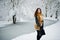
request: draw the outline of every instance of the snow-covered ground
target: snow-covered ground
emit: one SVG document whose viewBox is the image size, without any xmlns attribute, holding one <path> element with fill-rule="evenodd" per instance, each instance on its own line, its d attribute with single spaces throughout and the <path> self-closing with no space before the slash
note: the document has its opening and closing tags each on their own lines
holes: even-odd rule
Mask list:
<svg viewBox="0 0 60 40">
<path fill-rule="evenodd" d="M 31 34 L 32 35 L 32 37 L 36 37 L 36 35 L 34 36 L 32 34 L 36 34 L 36 32 L 34 32 L 35 30 L 34 30 L 34 21 L 32 22 L 32 20 L 30 20 L 30 22 L 18 22 L 16 24 L 13 24 L 12 22 L 3 22 L 3 21 L 1 22 L 2 25 L 0 25 L 1 27 L 0 27 L 0 40 L 11 40 L 11 39 L 15 39 L 17 37 L 18 38 L 18 37 L 23 35 L 24 36 L 24 34 L 26 34 L 26 37 L 28 35 L 29 36 L 30 33 L 33 33 Z M 55 24 L 57 21 L 56 19 L 55 20 L 51 20 L 52 18 L 49 19 L 49 18 L 46 18 L 44 19 L 44 27 L 49 27 L 49 25 L 52 25 Z M 4 24 L 3 24 L 4 23 Z M 29 38 L 28 39 L 29 39 Z M 34 38 L 33 39 L 34 39 Z"/>
<path fill-rule="evenodd" d="M 5 27 L 3 26 L 8 25 L 12 23 L 12 21 L 0 21 L 0 27 Z"/>
<path fill-rule="evenodd" d="M 45 27 L 44 29 L 46 33 L 46 35 L 42 36 L 41 40 L 60 40 L 60 30 L 59 32 L 60 28 L 60 21 L 58 21 L 58 22 L 52 25 Z M 11 39 L 14 40 L 36 40 L 36 35 L 37 35 L 36 31 L 28 34 L 25 34 L 21 36 L 19 36 L 15 38 Z"/>
</svg>

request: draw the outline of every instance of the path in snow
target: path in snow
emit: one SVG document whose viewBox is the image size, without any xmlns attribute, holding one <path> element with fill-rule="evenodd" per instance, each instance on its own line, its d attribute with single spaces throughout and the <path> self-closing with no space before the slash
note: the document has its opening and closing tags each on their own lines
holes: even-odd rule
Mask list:
<svg viewBox="0 0 60 40">
<path fill-rule="evenodd" d="M 42 36 L 41 40 L 60 40 L 60 30 L 59 32 L 60 28 L 60 21 L 58 21 L 58 22 L 52 25 L 48 26 L 43 29 L 45 29 L 46 35 Z M 37 35 L 36 31 L 34 32 L 29 34 L 25 34 L 21 36 L 19 36 L 11 40 L 36 40 L 36 35 Z"/>
</svg>

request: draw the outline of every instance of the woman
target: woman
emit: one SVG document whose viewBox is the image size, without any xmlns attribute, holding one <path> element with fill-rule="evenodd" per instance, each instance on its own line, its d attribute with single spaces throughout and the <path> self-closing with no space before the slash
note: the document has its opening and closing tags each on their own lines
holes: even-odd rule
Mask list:
<svg viewBox="0 0 60 40">
<path fill-rule="evenodd" d="M 41 40 L 39 39 L 43 36 L 41 35 L 45 35 L 45 32 L 43 28 L 43 19 L 42 12 L 40 8 L 37 8 L 37 9 L 34 15 L 36 23 L 35 26 L 36 31 L 37 29 L 37 40 Z"/>
</svg>

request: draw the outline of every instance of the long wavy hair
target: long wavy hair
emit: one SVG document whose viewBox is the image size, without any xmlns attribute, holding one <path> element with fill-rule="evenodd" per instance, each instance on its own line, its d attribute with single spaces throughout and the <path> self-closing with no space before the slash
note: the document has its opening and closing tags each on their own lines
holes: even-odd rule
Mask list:
<svg viewBox="0 0 60 40">
<path fill-rule="evenodd" d="M 40 8 L 37 8 L 35 12 L 34 16 L 37 16 L 38 12 L 40 14 L 42 14 L 42 12 Z M 37 11 L 40 10 L 40 13 Z"/>
</svg>

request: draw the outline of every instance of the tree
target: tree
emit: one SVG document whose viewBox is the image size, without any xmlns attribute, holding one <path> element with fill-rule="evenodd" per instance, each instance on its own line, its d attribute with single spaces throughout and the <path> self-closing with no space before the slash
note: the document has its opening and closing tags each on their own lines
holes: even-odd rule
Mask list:
<svg viewBox="0 0 60 40">
<path fill-rule="evenodd" d="M 47 2 L 46 4 L 46 8 L 45 6 L 46 11 L 45 15 L 47 18 Z"/>
<path fill-rule="evenodd" d="M 55 15 L 57 16 L 55 17 L 57 20 L 58 16 L 58 10 L 60 6 L 60 2 L 59 1 L 56 5 L 57 8 L 56 13 Z"/>
<path fill-rule="evenodd" d="M 13 23 L 16 24 L 16 15 L 13 15 Z"/>
<path fill-rule="evenodd" d="M 56 20 L 58 17 L 57 12 L 58 14 L 58 9 L 56 12 L 56 18 L 55 16 Z"/>
</svg>

